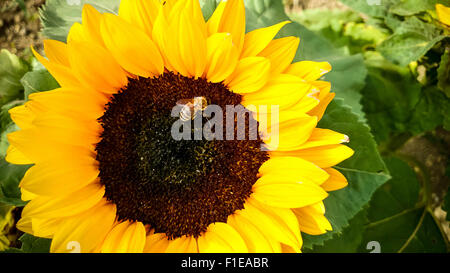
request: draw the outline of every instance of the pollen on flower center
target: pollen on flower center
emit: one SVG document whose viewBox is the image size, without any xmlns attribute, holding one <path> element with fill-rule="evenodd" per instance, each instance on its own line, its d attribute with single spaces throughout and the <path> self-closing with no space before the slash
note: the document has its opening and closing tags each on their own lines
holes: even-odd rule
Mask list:
<svg viewBox="0 0 450 273">
<path fill-rule="evenodd" d="M 214 84 L 202 79 L 193 79 L 170 73 L 166 73 L 156 78 L 130 79 L 129 84 L 112 97 L 100 121 L 104 130 L 96 147 L 100 173 L 100 181 L 105 187 L 105 197 L 116 205 L 119 218 L 124 220 L 139 221 L 152 227 L 156 233 L 164 233 L 171 239 L 187 235 L 198 236 L 205 231 L 209 224 L 216 222 L 226 222 L 228 216 L 241 208 L 252 192 L 252 186 L 256 181 L 259 168 L 268 158 L 268 153 L 261 151 L 262 140 L 233 140 L 229 141 L 209 140 L 174 140 L 171 134 L 172 125 L 178 119 L 171 116 L 171 110 L 179 99 L 199 97 L 205 97 L 209 104 L 215 104 L 225 109 L 226 105 L 239 105 L 242 99 L 240 95 L 231 92 L 221 83 Z"/>
</svg>

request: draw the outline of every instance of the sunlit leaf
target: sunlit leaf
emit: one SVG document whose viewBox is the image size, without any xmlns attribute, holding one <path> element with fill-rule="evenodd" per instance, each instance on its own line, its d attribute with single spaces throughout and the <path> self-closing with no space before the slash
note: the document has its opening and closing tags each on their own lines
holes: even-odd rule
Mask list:
<svg viewBox="0 0 450 273">
<path fill-rule="evenodd" d="M 381 247 L 381 252 L 389 253 L 396 252 L 446 252 L 447 248 L 443 236 L 430 212 L 426 206 L 426 202 L 420 198 L 420 184 L 414 171 L 403 161 L 397 158 L 387 158 L 385 161 L 389 168 L 393 178 L 379 189 L 374 195 L 368 210 L 368 223 L 365 228 L 362 242 L 361 251 L 367 242 L 372 241 L 378 241 Z"/>
<path fill-rule="evenodd" d="M 20 80 L 23 76 L 29 69 L 27 65 L 20 59 L 5 49 L 0 50 L 0 105 L 15 99 L 21 98 L 23 88 Z"/>
</svg>

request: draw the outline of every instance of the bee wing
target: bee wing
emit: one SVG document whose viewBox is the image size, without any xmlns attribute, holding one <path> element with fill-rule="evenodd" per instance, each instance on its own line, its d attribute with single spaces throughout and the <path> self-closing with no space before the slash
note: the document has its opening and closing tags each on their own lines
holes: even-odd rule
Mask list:
<svg viewBox="0 0 450 273">
<path fill-rule="evenodd" d="M 193 105 L 194 101 L 193 99 L 181 99 L 177 101 L 176 104 L 179 105 L 183 106 L 191 104 Z"/>
</svg>

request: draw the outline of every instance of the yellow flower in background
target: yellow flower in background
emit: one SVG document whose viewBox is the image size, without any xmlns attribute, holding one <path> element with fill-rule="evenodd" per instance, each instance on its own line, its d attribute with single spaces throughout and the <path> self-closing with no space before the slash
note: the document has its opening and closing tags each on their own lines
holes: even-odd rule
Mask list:
<svg viewBox="0 0 450 273">
<path fill-rule="evenodd" d="M 330 64 L 305 61 L 293 63 L 300 39 L 293 37 L 273 39 L 287 22 L 245 33 L 245 12 L 243 0 L 229 0 L 220 4 L 210 19 L 205 23 L 198 1 L 121 0 L 119 15 L 101 14 L 88 4 L 83 7 L 82 24 L 73 24 L 66 43 L 52 40 L 44 41 L 46 58 L 34 53 L 62 87 L 52 91 L 32 94 L 26 104 L 10 110 L 11 117 L 21 130 L 7 135 L 10 142 L 6 160 L 15 164 L 34 164 L 27 172 L 21 182 L 22 199 L 28 201 L 18 225 L 21 230 L 39 237 L 52 238 L 51 252 L 68 252 L 71 242 L 78 242 L 82 252 L 300 252 L 302 245 L 301 232 L 317 235 L 333 229 L 325 216 L 323 201 L 331 191 L 347 186 L 346 178 L 332 167 L 352 155 L 353 151 L 341 143 L 348 142 L 348 136 L 329 130 L 316 128 L 327 106 L 334 97 L 330 83 L 318 80 L 331 69 Z M 170 112 L 178 100 L 203 96 L 210 105 L 240 105 L 249 106 L 279 105 L 279 133 L 277 150 L 261 151 L 263 140 L 177 141 L 170 134 L 174 120 Z"/>
<path fill-rule="evenodd" d="M 440 21 L 445 24 L 448 25 L 450 25 L 450 8 L 447 7 L 441 4 L 437 4 L 436 7 L 437 14 Z"/>
</svg>

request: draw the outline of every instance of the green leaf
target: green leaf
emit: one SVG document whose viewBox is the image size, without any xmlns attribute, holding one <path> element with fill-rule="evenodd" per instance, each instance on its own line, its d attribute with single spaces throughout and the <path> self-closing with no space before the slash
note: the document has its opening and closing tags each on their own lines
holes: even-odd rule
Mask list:
<svg viewBox="0 0 450 273">
<path fill-rule="evenodd" d="M 21 193 L 19 188 L 19 184 L 25 173 L 30 167 L 30 165 L 16 165 L 10 164 L 3 159 L 0 159 L 0 202 L 10 205 L 17 206 L 23 206 L 27 203 L 21 200 Z"/>
<path fill-rule="evenodd" d="M 400 133 L 407 131 L 406 125 L 410 118 L 412 112 L 419 101 L 421 96 L 421 87 L 412 76 L 408 69 L 396 66 L 382 59 L 370 60 L 367 63 L 369 71 L 369 75 L 366 81 L 366 86 L 362 92 L 363 98 L 361 102 L 369 124 L 377 142 L 386 141 L 393 132 Z"/>
<path fill-rule="evenodd" d="M 447 36 L 441 35 L 437 27 L 431 24 L 425 23 L 415 17 L 411 17 L 402 22 L 398 29 L 397 28 L 393 35 L 380 44 L 377 48 L 386 58 L 392 62 L 401 66 L 405 66 L 414 61 L 416 61 L 426 54 L 434 45 L 445 38 Z"/>
<path fill-rule="evenodd" d="M 30 234 L 26 233 L 19 238 L 19 241 L 21 241 L 22 245 L 20 249 L 16 248 L 9 248 L 4 251 L 0 252 L 1 253 L 50 253 L 51 239 L 42 238 L 36 237 Z"/>
<path fill-rule="evenodd" d="M 35 237 L 29 234 L 25 233 L 23 236 L 18 239 L 22 242 L 22 245 L 21 249 L 23 252 L 30 253 L 49 253 L 50 251 L 51 240 L 50 239 L 42 238 Z"/>
<path fill-rule="evenodd" d="M 340 164 L 339 166 L 348 170 L 362 171 L 372 173 L 379 175 L 384 175 L 388 173 L 387 169 L 377 150 L 377 145 L 372 136 L 369 127 L 363 122 L 359 120 L 357 115 L 352 112 L 350 108 L 346 106 L 341 99 L 335 99 L 328 107 L 325 115 L 318 125 L 319 128 L 327 128 L 339 132 L 347 134 L 351 140 L 348 146 L 354 150 L 355 154 L 349 159 Z"/>
<path fill-rule="evenodd" d="M 378 143 L 381 143 L 388 140 L 391 135 L 396 135 L 405 133 L 415 135 L 425 132 L 430 131 L 443 124 L 445 126 L 449 121 L 450 99 L 435 88 L 423 88 L 417 81 L 409 69 L 394 65 L 381 58 L 376 57 L 374 58 L 369 58 L 366 63 L 369 70 L 369 75 L 366 81 L 366 85 L 362 92 L 363 98 L 361 102 L 369 124 Z"/>
<path fill-rule="evenodd" d="M 25 90 L 25 99 L 28 99 L 28 97 L 31 93 L 47 91 L 55 89 L 60 86 L 50 73 L 46 70 L 38 70 L 36 71 L 32 71 L 25 74 L 21 81 L 22 84 Z"/>
<path fill-rule="evenodd" d="M 447 36 L 439 36 L 434 38 L 430 40 L 421 34 L 417 33 L 405 33 L 401 34 L 395 35 L 384 41 L 378 48 L 378 49 L 385 57 L 393 62 L 402 66 L 405 66 L 412 62 L 417 60 L 423 56 L 437 43 Z"/>
<path fill-rule="evenodd" d="M 304 235 L 304 248 L 311 248 L 315 245 L 323 245 L 324 241 L 330 239 L 349 225 L 349 221 L 369 202 L 372 195 L 376 190 L 380 186 L 387 181 L 390 177 L 386 168 L 378 152 L 376 143 L 370 133 L 369 129 L 364 123 L 359 120 L 358 116 L 351 112 L 350 108 L 344 106 L 341 100 L 337 99 L 331 103 L 327 110 L 327 113 L 319 124 L 319 128 L 326 128 L 347 134 L 350 139 L 349 146 L 356 152 L 353 156 L 339 165 L 337 169 L 343 173 L 349 181 L 349 185 L 344 189 L 330 193 L 329 197 L 325 199 L 324 203 L 326 208 L 326 216 L 332 225 L 334 230 L 323 235 L 317 236 Z"/>
<path fill-rule="evenodd" d="M 403 0 L 394 5 L 390 8 L 390 12 L 401 16 L 409 16 L 413 15 L 430 10 L 434 10 L 435 9 L 435 5 L 439 3 L 444 5 L 446 6 L 450 6 L 450 1 L 448 0 Z"/>
<path fill-rule="evenodd" d="M 205 19 L 206 20 L 208 20 L 210 18 L 217 7 L 220 0 L 200 0 L 200 4 L 202 8 L 203 15 Z"/>
<path fill-rule="evenodd" d="M 333 238 L 329 240 L 323 245 L 317 245 L 310 249 L 305 249 L 304 252 L 319 253 L 353 253 L 357 252 L 363 238 L 362 233 L 364 226 L 367 222 L 367 210 L 363 209 L 354 217 L 349 221 L 349 225 L 343 229 L 341 233 L 334 234 Z"/>
<path fill-rule="evenodd" d="M 408 131 L 415 135 L 425 132 L 431 131 L 442 124 L 446 129 L 450 118 L 450 98 L 447 97 L 435 87 L 428 87 L 430 88 L 423 89 L 420 100 L 416 106 L 407 125 Z"/>
<path fill-rule="evenodd" d="M 367 242 L 376 241 L 380 243 L 382 252 L 446 252 L 446 246 L 445 240 L 437 224 L 426 207 L 424 202 L 420 197 L 420 184 L 414 171 L 408 164 L 397 158 L 392 157 L 384 159 L 392 175 L 392 179 L 381 187 L 373 196 L 367 215 L 369 221 L 365 228 L 361 247 L 359 251 L 364 251 Z"/>
<path fill-rule="evenodd" d="M 28 70 L 28 66 L 20 59 L 16 56 L 12 54 L 5 49 L 0 50 L 0 105 L 15 99 L 21 98 L 23 88 L 20 82 L 20 80 L 23 76 Z"/>
<path fill-rule="evenodd" d="M 81 22 L 82 8 L 84 4 L 90 4 L 96 8 L 100 12 L 117 13 L 120 4 L 120 0 L 47 0 L 40 13 L 43 26 L 43 35 L 48 38 L 65 42 L 71 26 L 76 22 Z"/>
<path fill-rule="evenodd" d="M 446 94 L 446 96 L 450 98 L 450 49 L 447 49 L 444 54 L 443 56 L 442 54 L 440 65 L 438 69 L 438 88 Z"/>
<path fill-rule="evenodd" d="M 322 246 L 315 246 L 310 252 L 324 252 L 328 253 L 341 252 L 369 252 L 367 243 L 375 241 L 380 244 L 381 252 L 435 252 L 446 252 L 445 240 L 430 212 L 426 209 L 424 203 L 420 197 L 421 187 L 416 175 L 409 165 L 400 159 L 392 157 L 384 159 L 392 175 L 392 179 L 379 188 L 375 193 L 367 208 L 360 212 L 350 221 L 350 225 Z"/>
<path fill-rule="evenodd" d="M 399 16 L 392 13 L 388 13 L 386 17 L 384 18 L 384 22 L 390 29 L 393 32 L 400 27 L 403 21 L 403 18 Z"/>
<path fill-rule="evenodd" d="M 365 81 L 367 74 L 367 69 L 364 63 L 364 57 L 360 54 L 355 55 L 332 58 L 328 59 L 332 67 L 332 71 L 325 76 L 323 79 L 332 83 L 332 90 L 336 93 L 336 97 L 344 100 L 345 104 L 351 107 L 353 112 L 359 116 L 361 120 L 365 120 L 365 115 L 362 110 L 361 99 L 362 97 L 359 91 L 365 86 Z"/>
</svg>

